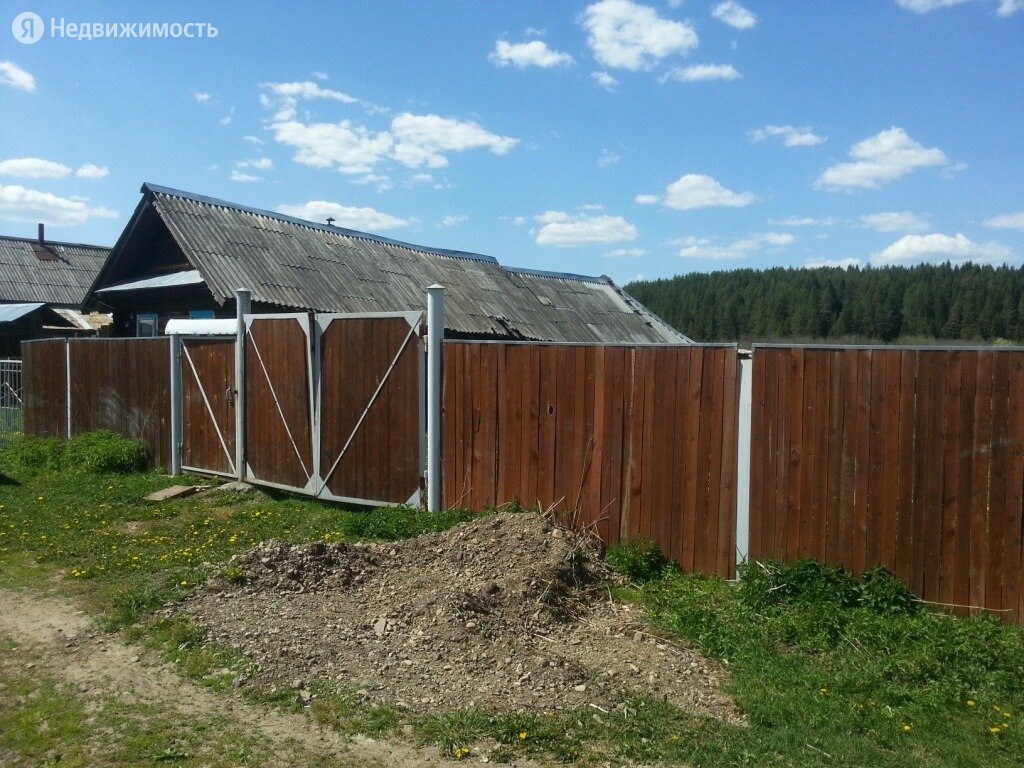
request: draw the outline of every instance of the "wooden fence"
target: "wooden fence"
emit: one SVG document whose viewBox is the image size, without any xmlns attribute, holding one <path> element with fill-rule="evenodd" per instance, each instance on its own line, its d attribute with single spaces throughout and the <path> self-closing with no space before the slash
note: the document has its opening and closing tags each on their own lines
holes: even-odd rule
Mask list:
<svg viewBox="0 0 1024 768">
<path fill-rule="evenodd" d="M 34 341 L 23 345 L 25 432 L 32 435 L 65 437 L 72 436 L 89 431 L 104 429 L 142 440 L 156 466 L 169 466 L 170 436 L 170 357 L 167 337 L 150 339 L 80 339 L 69 341 L 62 339 Z"/>
<path fill-rule="evenodd" d="M 1024 491 L 1024 352 L 986 350 L 832 349 L 758 347 L 755 351 L 751 445 L 750 557 L 754 559 L 810 557 L 857 572 L 877 564 L 890 569 L 923 599 L 956 606 L 982 606 L 1017 622 L 1024 618 L 1024 592 L 1021 587 Z"/>
<path fill-rule="evenodd" d="M 606 544 L 640 536 L 653 539 L 685 569 L 732 576 L 735 564 L 735 504 L 737 405 L 737 353 L 733 347 L 635 347 L 489 343 L 446 343 L 444 355 L 443 489 L 445 506 L 488 507 L 515 500 L 529 506 L 574 511 L 578 525 L 592 525 Z"/>
</svg>

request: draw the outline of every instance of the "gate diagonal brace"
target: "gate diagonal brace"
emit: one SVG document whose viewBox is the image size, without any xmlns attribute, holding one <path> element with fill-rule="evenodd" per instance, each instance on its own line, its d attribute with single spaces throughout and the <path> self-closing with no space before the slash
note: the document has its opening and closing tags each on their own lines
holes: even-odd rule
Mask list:
<svg viewBox="0 0 1024 768">
<path fill-rule="evenodd" d="M 228 450 L 219 424 L 214 413 L 187 346 L 183 344 L 181 348 L 188 363 L 200 392 L 201 396 L 214 428 L 223 451 L 233 474 L 236 470 L 233 458 Z"/>
<path fill-rule="evenodd" d="M 411 338 L 416 334 L 417 328 L 413 325 L 407 334 L 373 394 L 365 407 L 363 412 L 327 474 L 323 477 L 320 492 L 326 489 L 330 480 L 366 418 L 375 401 L 383 389 L 385 384 L 396 366 L 401 356 L 408 345 Z"/>
<path fill-rule="evenodd" d="M 256 341 L 250 330 L 246 337 L 251 340 L 259 363 L 262 370 L 278 413 L 287 435 L 302 469 L 308 478 L 312 474 L 308 469 L 305 464 L 299 449 L 285 417 L 274 387 Z"/>
</svg>

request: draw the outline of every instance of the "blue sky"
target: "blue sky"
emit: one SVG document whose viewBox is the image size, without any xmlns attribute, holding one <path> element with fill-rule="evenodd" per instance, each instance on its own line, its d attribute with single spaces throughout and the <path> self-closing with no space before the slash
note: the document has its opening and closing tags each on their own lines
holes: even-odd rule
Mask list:
<svg viewBox="0 0 1024 768">
<path fill-rule="evenodd" d="M 975 261 L 1020 264 L 1024 258 L 1024 0 L 812 0 L 529 2 L 56 3 L 3 0 L 0 35 L 0 234 L 32 235 L 41 219 L 54 239 L 112 244 L 134 209 L 143 180 L 287 213 L 421 244 L 490 254 L 507 265 L 611 276 L 618 281 L 742 267 Z M 69 39 L 66 24 L 212 24 L 214 37 Z M 32 45 L 15 39 L 25 11 L 43 18 L 45 34 Z M 50 27 L 64 19 L 65 37 Z"/>
</svg>

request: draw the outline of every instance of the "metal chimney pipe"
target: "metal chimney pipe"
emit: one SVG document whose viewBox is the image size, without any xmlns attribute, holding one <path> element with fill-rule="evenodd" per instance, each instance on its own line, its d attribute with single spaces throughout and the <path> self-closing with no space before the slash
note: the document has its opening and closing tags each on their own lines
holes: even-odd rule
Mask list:
<svg viewBox="0 0 1024 768">
<path fill-rule="evenodd" d="M 45 242 L 44 231 L 44 223 L 40 222 L 38 225 L 38 242 L 39 246 L 44 246 Z"/>
</svg>

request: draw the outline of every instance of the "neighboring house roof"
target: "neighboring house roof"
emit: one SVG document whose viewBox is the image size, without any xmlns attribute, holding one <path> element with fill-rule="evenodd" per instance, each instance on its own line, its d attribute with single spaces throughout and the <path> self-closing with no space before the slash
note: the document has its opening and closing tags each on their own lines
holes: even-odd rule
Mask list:
<svg viewBox="0 0 1024 768">
<path fill-rule="evenodd" d="M 75 244 L 46 240 L 47 258 L 40 258 L 36 239 L 0 236 L 0 302 L 36 302 L 77 307 L 81 306 L 94 280 L 98 275 L 110 252 L 109 248 L 80 244 Z"/>
<path fill-rule="evenodd" d="M 253 301 L 291 308 L 341 312 L 402 311 L 424 307 L 426 286 L 437 283 L 446 288 L 446 330 L 468 337 L 495 337 L 577 342 L 636 343 L 686 343 L 690 341 L 629 297 L 608 278 L 503 268 L 493 257 L 416 245 L 144 183 L 142 200 L 94 285 L 94 292 L 109 295 L 113 288 L 136 290 L 192 283 L 196 271 L 220 305 L 233 298 L 235 289 L 249 288 Z M 137 223 L 156 213 L 189 263 L 168 277 L 117 268 L 118 262 L 131 252 Z"/>
<path fill-rule="evenodd" d="M 0 323 L 7 323 L 16 321 L 46 305 L 42 303 L 18 303 L 16 304 L 0 304 Z"/>
</svg>

